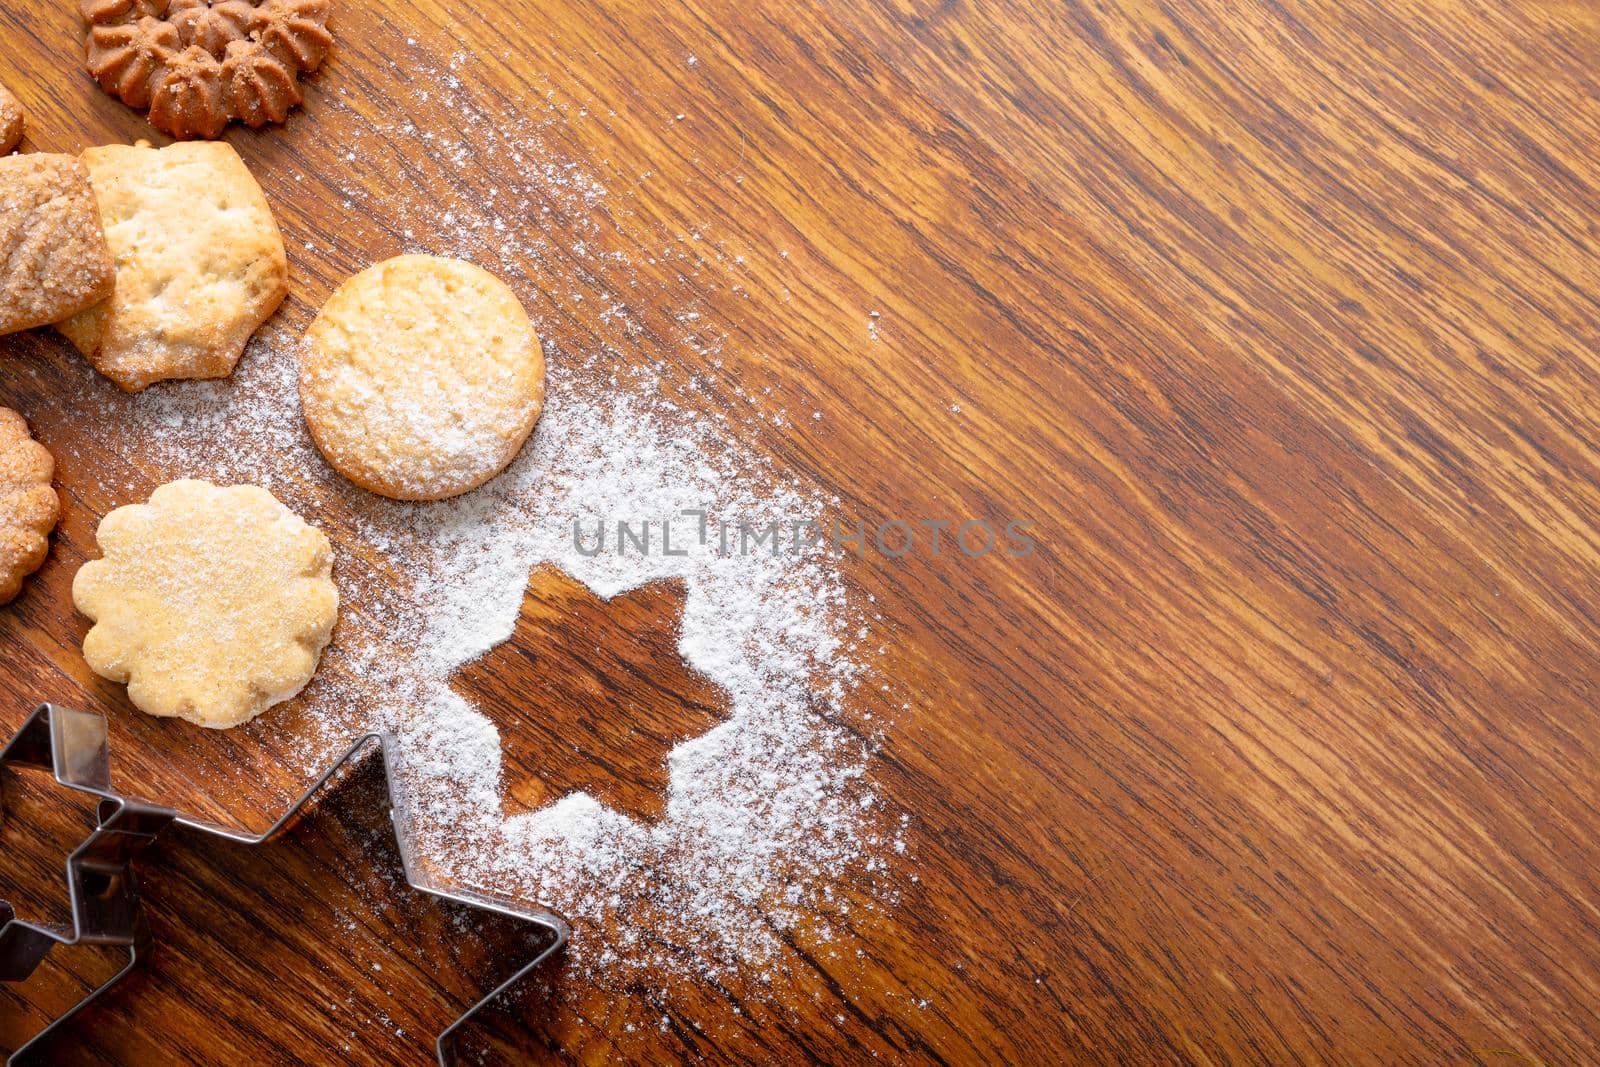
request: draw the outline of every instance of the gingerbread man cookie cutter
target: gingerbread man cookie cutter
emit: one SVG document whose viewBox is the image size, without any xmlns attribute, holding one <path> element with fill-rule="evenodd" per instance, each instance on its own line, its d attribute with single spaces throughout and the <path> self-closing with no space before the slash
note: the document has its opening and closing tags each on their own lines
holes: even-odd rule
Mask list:
<svg viewBox="0 0 1600 1067">
<path fill-rule="evenodd" d="M 56 945 L 92 944 L 125 947 L 129 962 L 12 1053 L 6 1067 L 23 1064 L 51 1036 L 65 1029 L 89 1005 L 135 971 L 151 944 L 133 867 L 133 860 L 173 825 L 244 845 L 263 845 L 291 825 L 329 782 L 376 745 L 381 751 L 396 842 L 408 885 L 435 898 L 507 917 L 549 932 L 550 944 L 477 1001 L 436 1037 L 435 1050 L 440 1067 L 455 1067 L 457 1038 L 468 1021 L 561 951 L 571 936 L 568 922 L 552 912 L 521 907 L 493 897 L 441 885 L 414 862 L 411 829 L 395 793 L 394 744 L 382 733 L 363 734 L 264 832 L 253 833 L 186 817 L 171 808 L 121 796 L 111 784 L 108 730 L 104 716 L 46 704 L 36 709 L 0 751 L 0 766 L 49 771 L 60 786 L 98 798 L 97 826 L 69 856 L 66 867 L 71 923 L 41 924 L 18 919 L 11 905 L 0 901 L 0 982 L 26 980 Z"/>
</svg>

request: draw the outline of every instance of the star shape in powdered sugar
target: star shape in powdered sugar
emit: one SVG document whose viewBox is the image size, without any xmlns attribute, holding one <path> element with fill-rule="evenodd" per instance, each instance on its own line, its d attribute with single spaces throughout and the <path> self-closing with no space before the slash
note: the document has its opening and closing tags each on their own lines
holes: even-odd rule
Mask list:
<svg viewBox="0 0 1600 1067">
<path fill-rule="evenodd" d="M 545 565 L 534 571 L 511 639 L 454 673 L 451 687 L 494 721 L 501 735 L 508 815 L 532 810 L 577 790 L 635 818 L 652 822 L 664 813 L 669 774 L 665 758 L 678 743 L 700 735 L 727 718 L 725 693 L 683 661 L 676 647 L 686 591 L 681 580 L 653 582 L 607 600 L 560 570 Z"/>
</svg>

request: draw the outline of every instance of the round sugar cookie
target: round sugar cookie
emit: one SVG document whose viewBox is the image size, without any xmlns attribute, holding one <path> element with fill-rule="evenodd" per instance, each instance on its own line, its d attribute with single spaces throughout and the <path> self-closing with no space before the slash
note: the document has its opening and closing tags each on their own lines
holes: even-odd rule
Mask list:
<svg viewBox="0 0 1600 1067">
<path fill-rule="evenodd" d="M 544 363 L 539 340 L 522 306 L 509 288 L 486 271 L 459 260 L 411 254 L 382 262 L 349 279 L 331 296 L 309 328 L 300 351 L 300 392 L 305 419 L 316 446 L 335 469 L 359 486 L 393 499 L 421 501 L 453 497 L 484 484 L 516 457 L 541 413 L 544 397 Z"/>
<path fill-rule="evenodd" d="M 53 486 L 54 462 L 50 453 L 32 437 L 23 416 L 8 408 L 0 407 L 0 604 L 8 603 L 19 594 L 24 579 L 42 565 L 48 553 L 48 539 L 59 518 L 60 500 Z"/>
<path fill-rule="evenodd" d="M 259 486 L 222 487 L 188 479 L 160 486 L 147 503 L 117 508 L 102 520 L 96 534 L 103 558 L 85 563 L 73 579 L 75 607 L 95 622 L 84 639 L 83 656 L 98 676 L 127 684 L 129 699 L 142 711 L 156 716 L 181 718 L 212 729 L 236 726 L 297 694 L 310 680 L 335 625 L 339 596 L 331 577 L 332 555 L 328 539 Z"/>
</svg>

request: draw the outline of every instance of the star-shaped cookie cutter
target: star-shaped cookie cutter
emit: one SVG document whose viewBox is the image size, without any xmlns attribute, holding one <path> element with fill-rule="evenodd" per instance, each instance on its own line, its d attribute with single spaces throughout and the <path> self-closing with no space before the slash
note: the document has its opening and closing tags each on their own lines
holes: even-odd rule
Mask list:
<svg viewBox="0 0 1600 1067">
<path fill-rule="evenodd" d="M 18 919 L 9 903 L 0 902 L 0 981 L 25 980 L 56 945 L 94 944 L 126 947 L 129 962 L 10 1055 L 6 1067 L 23 1063 L 27 1055 L 135 969 L 150 943 L 131 863 L 172 824 L 241 844 L 259 846 L 293 823 L 317 792 L 374 744 L 380 747 L 398 850 L 408 885 L 437 898 L 505 916 L 549 931 L 553 939 L 545 949 L 466 1010 L 435 1039 L 439 1067 L 454 1067 L 457 1037 L 467 1021 L 564 948 L 571 934 L 568 922 L 551 912 L 523 907 L 479 893 L 443 887 L 414 863 L 411 828 L 395 795 L 394 743 L 382 732 L 362 735 L 265 832 L 254 834 L 180 815 L 175 809 L 121 796 L 111 786 L 107 723 L 103 716 L 45 704 L 35 710 L 0 752 L 0 769 L 9 766 L 50 771 L 58 785 L 98 798 L 97 827 L 70 855 L 66 865 L 71 924 L 38 924 Z"/>
</svg>

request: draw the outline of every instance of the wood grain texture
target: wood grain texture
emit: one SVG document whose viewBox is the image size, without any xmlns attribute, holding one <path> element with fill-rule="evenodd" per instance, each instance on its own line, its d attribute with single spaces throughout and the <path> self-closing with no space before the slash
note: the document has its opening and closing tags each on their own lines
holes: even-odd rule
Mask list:
<svg viewBox="0 0 1600 1067">
<path fill-rule="evenodd" d="M 339 51 L 286 129 L 229 135 L 264 185 L 289 242 L 295 293 L 281 315 L 298 328 L 346 275 L 405 246 L 403 219 L 350 215 L 334 176 L 469 206 L 515 176 L 498 154 L 446 166 L 403 138 L 363 141 L 358 165 L 344 158 L 363 114 L 434 104 L 418 99 L 407 71 L 465 50 L 465 96 L 489 108 L 534 88 L 564 106 L 536 116 L 547 160 L 598 172 L 611 195 L 591 212 L 557 201 L 528 215 L 548 252 L 503 265 L 556 349 L 705 379 L 698 401 L 735 413 L 770 386 L 794 418 L 765 430 L 753 447 L 838 494 L 846 518 L 1031 520 L 1033 554 L 867 556 L 847 562 L 849 581 L 884 617 L 882 679 L 858 713 L 891 723 L 871 772 L 888 799 L 914 817 L 896 906 L 791 935 L 791 972 L 768 991 L 709 981 L 612 991 L 563 982 L 526 999 L 519 1024 L 483 1037 L 487 1056 L 539 1061 L 1274 1062 L 1600 1062 L 1600 724 L 1600 160 L 1600 9 L 1582 3 L 1152 0 L 1049 3 L 882 0 L 861 4 L 511 0 L 494 6 L 376 0 L 339 5 Z M 151 863 L 151 897 L 194 921 L 192 942 L 98 1014 L 94 1034 L 60 1055 L 93 1062 L 171 1063 L 170 1052 L 131 1036 L 181 1003 L 180 1058 L 224 1063 L 233 1049 L 320 1061 L 424 1062 L 429 1027 L 483 970 L 420 969 L 409 913 L 375 905 L 358 911 L 363 951 L 344 959 L 309 942 L 313 925 L 261 941 L 197 858 L 165 852 Z M 41 696 L 113 714 L 119 780 L 210 814 L 263 822 L 300 785 L 279 742 L 262 730 L 192 753 L 179 729 L 140 718 L 82 666 L 68 588 L 100 515 L 165 480 L 158 467 L 128 463 L 60 403 L 75 357 L 51 334 L 0 339 L 0 402 L 22 409 L 58 457 L 67 515 L 46 570 L 0 617 L 0 728 L 17 724 Z M 0 0 L 0 75 L 29 110 L 31 148 L 70 151 L 151 131 L 79 74 L 73 5 Z M 327 902 L 361 874 L 310 843 L 284 871 L 242 860 L 238 905 L 291 912 L 279 876 Z M 22 1019 L 105 963 L 71 959 L 37 990 L 0 990 Z M 681 297 L 727 333 L 712 374 L 669 310 Z M 37 858 L 6 872 L 5 895 L 47 901 L 49 863 Z M 569 253 L 578 241 L 629 254 L 625 278 Z M 359 517 L 337 499 L 317 519 L 347 532 Z"/>
<path fill-rule="evenodd" d="M 677 645 L 686 592 L 681 582 L 657 582 L 625 592 L 607 601 L 552 565 L 535 569 L 510 641 L 457 671 L 450 684 L 477 705 L 499 728 L 509 784 L 505 807 L 508 817 L 537 809 L 577 789 L 636 819 L 654 821 L 664 814 L 669 778 L 666 756 L 677 743 L 699 736 L 727 718 L 726 698 L 719 688 L 683 663 Z"/>
</svg>

